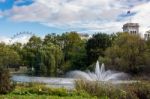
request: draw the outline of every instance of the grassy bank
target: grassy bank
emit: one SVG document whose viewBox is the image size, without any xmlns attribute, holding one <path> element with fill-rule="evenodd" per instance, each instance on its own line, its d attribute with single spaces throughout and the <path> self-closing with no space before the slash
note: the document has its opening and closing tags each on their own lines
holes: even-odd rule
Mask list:
<svg viewBox="0 0 150 99">
<path fill-rule="evenodd" d="M 142 81 L 134 83 L 126 84 L 121 84 L 113 85 L 109 83 L 106 83 L 94 81 L 87 81 L 80 80 L 76 81 L 76 89 L 80 91 L 81 90 L 86 92 L 93 96 L 102 97 L 108 97 L 105 99 L 150 99 L 150 82 L 148 81 Z"/>
<path fill-rule="evenodd" d="M 35 94 L 29 95 L 17 95 L 12 94 L 8 95 L 4 95 L 0 96 L 0 99 L 97 99 L 97 97 L 89 97 L 75 96 L 56 96 L 42 95 L 33 95 Z M 105 98 L 100 98 L 103 99 Z"/>
<path fill-rule="evenodd" d="M 4 95 L 0 95 L 0 99 L 150 99 L 150 82 L 148 81 L 143 81 L 136 83 L 131 84 L 115 85 L 110 84 L 91 81 L 87 81 L 79 80 L 80 81 L 76 81 L 76 89 L 72 90 L 68 90 L 63 88 L 50 88 L 44 85 L 45 84 L 31 83 L 17 84 L 15 88 L 11 93 Z"/>
<path fill-rule="evenodd" d="M 0 99 L 97 99 L 97 97 L 94 97 L 87 93 L 88 92 L 82 91 L 73 90 L 69 90 L 62 88 L 49 88 L 44 85 L 45 84 L 29 83 L 26 83 L 22 84 L 17 84 L 15 88 L 11 93 L 4 95 L 0 95 Z"/>
</svg>

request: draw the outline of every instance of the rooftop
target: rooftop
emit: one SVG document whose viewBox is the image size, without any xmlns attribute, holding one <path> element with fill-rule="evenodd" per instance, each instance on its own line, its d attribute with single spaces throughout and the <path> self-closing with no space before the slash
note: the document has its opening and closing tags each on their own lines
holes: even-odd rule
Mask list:
<svg viewBox="0 0 150 99">
<path fill-rule="evenodd" d="M 139 24 L 137 23 L 127 23 L 122 26 L 124 27 L 131 26 L 135 26 L 139 27 Z"/>
<path fill-rule="evenodd" d="M 149 31 L 146 31 L 146 33 L 150 33 L 150 29 Z"/>
</svg>

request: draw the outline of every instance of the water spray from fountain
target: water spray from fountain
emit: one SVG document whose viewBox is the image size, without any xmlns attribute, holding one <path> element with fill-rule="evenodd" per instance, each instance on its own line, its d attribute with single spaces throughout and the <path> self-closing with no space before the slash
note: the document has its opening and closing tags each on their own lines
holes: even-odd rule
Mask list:
<svg viewBox="0 0 150 99">
<path fill-rule="evenodd" d="M 115 72 L 111 70 L 105 70 L 105 67 L 103 63 L 100 68 L 99 63 L 98 61 L 97 61 L 95 69 L 95 72 L 92 72 L 88 71 L 90 72 L 77 71 L 73 71 L 69 73 L 68 72 L 69 77 L 73 77 L 79 79 L 83 79 L 93 81 L 111 81 L 122 80 L 126 78 L 127 78 L 127 74 L 122 72 Z"/>
</svg>

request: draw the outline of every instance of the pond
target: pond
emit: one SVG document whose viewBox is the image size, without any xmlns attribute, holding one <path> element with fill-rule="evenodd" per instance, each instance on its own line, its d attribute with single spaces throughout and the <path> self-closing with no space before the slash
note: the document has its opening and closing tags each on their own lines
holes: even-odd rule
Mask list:
<svg viewBox="0 0 150 99">
<path fill-rule="evenodd" d="M 74 80 L 76 79 L 68 78 L 60 78 L 46 77 L 38 77 L 23 75 L 13 75 L 11 79 L 16 82 L 25 83 L 25 82 L 30 83 L 28 82 L 39 83 L 43 83 L 47 85 L 47 86 L 54 87 L 58 87 L 70 89 L 74 88 Z"/>
</svg>

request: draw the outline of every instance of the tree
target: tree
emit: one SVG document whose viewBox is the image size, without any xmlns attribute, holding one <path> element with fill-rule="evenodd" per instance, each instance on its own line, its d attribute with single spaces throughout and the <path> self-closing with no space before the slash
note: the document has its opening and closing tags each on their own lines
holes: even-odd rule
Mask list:
<svg viewBox="0 0 150 99">
<path fill-rule="evenodd" d="M 74 69 L 83 69 L 86 65 L 86 54 L 85 45 L 85 41 L 81 40 L 81 39 L 77 32 L 68 32 L 62 35 L 62 39 L 64 44 L 63 50 L 64 56 L 64 65 L 63 63 L 64 69 L 62 70 L 67 71 Z"/>
<path fill-rule="evenodd" d="M 49 34 L 45 36 L 43 44 L 45 44 L 52 43 L 61 47 L 61 49 L 63 45 L 63 41 L 60 35 L 57 35 L 54 33 L 50 34 Z"/>
<path fill-rule="evenodd" d="M 0 43 L 0 94 L 5 94 L 11 91 L 12 91 L 13 87 L 14 87 L 11 82 L 10 77 L 10 75 L 8 69 L 10 67 L 16 67 L 16 64 L 17 66 L 20 60 L 20 58 L 17 52 L 12 49 L 7 45 L 3 44 L 5 43 Z"/>
<path fill-rule="evenodd" d="M 111 37 L 111 36 L 107 34 L 103 33 L 96 33 L 98 34 L 94 34 L 93 37 L 88 40 L 87 43 L 86 47 L 88 59 L 88 63 L 89 65 L 95 62 L 95 60 L 96 62 L 99 56 L 104 56 L 104 52 L 106 49 L 107 48 L 111 46 L 113 38 L 112 40 Z"/>
<path fill-rule="evenodd" d="M 1 68 L 0 68 L 0 94 L 6 94 L 10 92 L 14 89 L 14 85 L 11 83 L 9 71 L 7 69 Z"/>
<path fill-rule="evenodd" d="M 24 65 L 24 61 L 23 58 L 24 60 L 23 55 L 23 50 L 22 49 L 23 45 L 20 43 L 15 43 L 11 45 L 9 45 L 11 49 L 12 49 L 17 52 L 20 58 L 20 61 L 17 67 L 19 68 L 19 66 L 23 66 Z"/>
<path fill-rule="evenodd" d="M 2 43 L 0 43 L 0 67 L 5 68 L 11 67 L 15 67 L 19 64 L 20 58 L 19 54 L 15 51 L 9 47 L 9 46 Z"/>
<path fill-rule="evenodd" d="M 55 45 L 51 43 L 48 43 L 48 45 L 44 45 L 41 49 L 41 53 L 40 51 L 41 55 L 41 62 L 42 62 L 44 66 L 46 66 L 47 70 L 46 73 L 47 71 L 47 76 L 57 76 L 58 74 L 58 70 L 61 69 L 61 63 L 63 59 L 63 55 L 62 51 L 58 45 Z"/>
<path fill-rule="evenodd" d="M 137 73 L 141 71 L 142 71 L 142 70 L 145 65 L 145 60 L 147 60 L 148 56 L 147 58 L 146 44 L 144 40 L 140 38 L 141 37 L 137 35 L 133 35 L 126 33 L 120 33 L 122 34 L 118 34 L 118 36 L 115 40 L 113 46 L 107 49 L 105 53 L 105 55 L 106 55 L 104 59 L 101 58 L 101 60 L 106 60 L 107 58 L 107 62 L 112 65 L 112 68 L 118 69 L 124 71 L 132 73 Z"/>
<path fill-rule="evenodd" d="M 40 60 L 40 56 L 39 51 L 42 45 L 42 41 L 40 37 L 32 36 L 29 40 L 29 42 L 25 45 L 24 46 L 23 51 L 23 55 L 25 62 L 26 65 L 30 67 L 28 68 L 34 68 L 35 70 L 35 75 L 40 75 L 40 66 L 39 68 Z"/>
<path fill-rule="evenodd" d="M 77 47 L 76 51 L 72 52 L 71 55 L 70 62 L 71 60 L 71 68 L 69 69 L 73 70 L 71 69 L 76 70 L 83 70 L 87 68 L 87 56 L 85 46 L 85 41 L 81 41 L 78 45 L 75 46 Z"/>
</svg>

